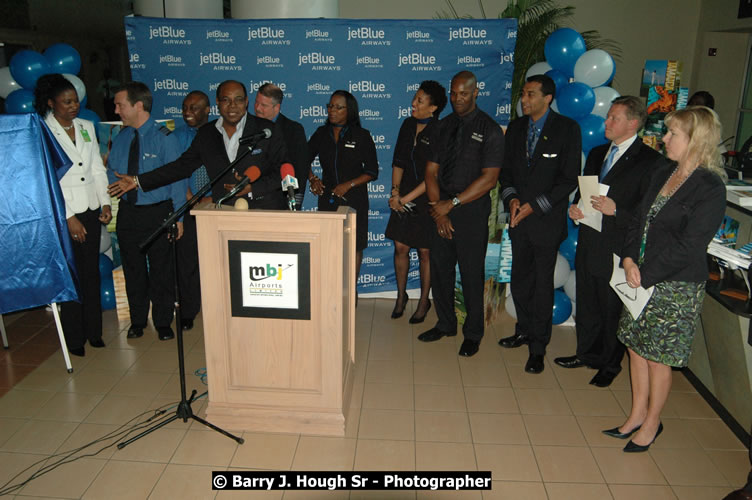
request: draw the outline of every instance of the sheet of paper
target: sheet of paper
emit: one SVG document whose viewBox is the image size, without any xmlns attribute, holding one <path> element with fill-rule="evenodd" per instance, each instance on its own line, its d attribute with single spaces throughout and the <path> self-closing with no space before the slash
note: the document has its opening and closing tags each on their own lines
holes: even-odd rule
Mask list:
<svg viewBox="0 0 752 500">
<path fill-rule="evenodd" d="M 638 318 L 654 291 L 654 286 L 647 289 L 641 287 L 631 288 L 627 283 L 624 269 L 620 267 L 621 258 L 613 253 L 613 270 L 610 285 L 620 298 L 631 315 L 633 319 Z"/>
<path fill-rule="evenodd" d="M 602 227 L 602 220 L 603 214 L 592 207 L 591 197 L 597 195 L 607 196 L 610 186 L 603 184 L 597 183 L 597 176 L 579 176 L 578 181 L 580 185 L 580 190 L 581 196 L 577 206 L 584 213 L 584 218 L 576 222 L 587 225 L 600 232 Z M 591 185 L 594 180 L 596 189 Z"/>
</svg>

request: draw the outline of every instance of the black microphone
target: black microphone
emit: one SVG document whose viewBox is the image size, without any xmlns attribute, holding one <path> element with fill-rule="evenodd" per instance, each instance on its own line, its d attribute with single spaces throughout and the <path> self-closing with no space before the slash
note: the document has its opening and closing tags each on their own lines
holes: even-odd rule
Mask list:
<svg viewBox="0 0 752 500">
<path fill-rule="evenodd" d="M 280 166 L 280 171 L 282 179 L 282 189 L 287 191 L 288 208 L 292 211 L 296 211 L 295 189 L 299 188 L 298 180 L 294 177 L 295 173 L 293 166 L 289 163 L 285 163 Z"/>
<path fill-rule="evenodd" d="M 262 129 L 262 131 L 242 137 L 238 140 L 240 145 L 252 142 L 256 142 L 263 139 L 270 138 L 272 135 L 272 131 L 268 128 Z"/>
</svg>

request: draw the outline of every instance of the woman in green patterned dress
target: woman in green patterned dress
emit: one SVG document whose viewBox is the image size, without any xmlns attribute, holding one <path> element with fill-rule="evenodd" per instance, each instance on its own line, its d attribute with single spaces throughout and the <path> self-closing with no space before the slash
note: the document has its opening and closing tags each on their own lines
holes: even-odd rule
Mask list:
<svg viewBox="0 0 752 500">
<path fill-rule="evenodd" d="M 721 223 L 726 207 L 724 177 L 719 150 L 721 127 L 716 113 L 705 106 L 693 106 L 667 114 L 665 121 L 668 131 L 663 138 L 667 156 L 674 162 L 656 171 L 626 237 L 622 263 L 629 287 L 654 287 L 652 297 L 636 320 L 625 307 L 620 320 L 617 336 L 628 347 L 632 390 L 632 409 L 626 421 L 619 427 L 603 431 L 607 435 L 623 439 L 634 435 L 623 450 L 627 452 L 646 451 L 663 429 L 660 415 L 669 393 L 672 380 L 671 367 L 682 367 L 687 365 L 697 320 L 701 310 L 707 277 L 706 249 Z"/>
</svg>

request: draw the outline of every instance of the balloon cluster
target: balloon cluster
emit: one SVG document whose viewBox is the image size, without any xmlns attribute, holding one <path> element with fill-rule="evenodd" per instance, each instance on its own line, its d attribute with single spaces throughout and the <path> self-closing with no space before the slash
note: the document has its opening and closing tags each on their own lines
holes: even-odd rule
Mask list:
<svg viewBox="0 0 752 500">
<path fill-rule="evenodd" d="M 22 50 L 18 52 L 11 58 L 9 66 L 0 68 L 0 97 L 6 99 L 5 108 L 7 113 L 34 113 L 34 89 L 39 78 L 45 74 L 60 73 L 71 82 L 77 92 L 81 108 L 79 112 L 79 117 L 96 122 L 101 120 L 92 110 L 84 108 L 86 104 L 86 89 L 84 83 L 77 75 L 81 68 L 81 58 L 78 52 L 70 45 L 63 43 L 58 43 L 50 46 L 42 53 L 30 50 Z"/>
<path fill-rule="evenodd" d="M 103 310 L 108 310 L 115 309 L 116 305 L 116 300 L 114 288 L 113 269 L 113 262 L 105 253 L 112 245 L 111 235 L 104 227 L 101 232 L 100 239 L 99 272 L 100 270 L 100 290 L 101 306 Z"/>
<path fill-rule="evenodd" d="M 582 136 L 582 165 L 587 154 L 594 147 L 608 142 L 605 136 L 605 121 L 612 101 L 621 94 L 607 85 L 612 81 L 615 71 L 614 59 L 605 51 L 600 49 L 587 50 L 583 37 L 576 31 L 570 28 L 561 28 L 552 33 L 545 42 L 544 50 L 546 61 L 533 64 L 526 73 L 526 79 L 534 75 L 545 74 L 553 80 L 557 88 L 551 109 L 573 119 L 579 124 Z M 576 274 L 574 270 L 578 233 L 578 228 L 569 219 L 568 236 L 560 245 L 554 272 L 554 287 L 553 324 L 560 324 L 576 314 Z M 506 300 L 505 309 L 512 317 L 517 318 L 511 295 Z M 521 102 L 518 102 L 517 114 L 522 115 Z"/>
<path fill-rule="evenodd" d="M 546 40 L 544 50 L 546 61 L 534 64 L 527 70 L 526 77 L 539 74 L 544 74 L 552 78 L 556 86 L 555 98 L 551 107 L 558 112 L 577 121 L 580 127 L 582 136 L 582 150 L 585 155 L 594 147 L 608 142 L 605 136 L 605 120 L 612 101 L 621 94 L 607 85 L 612 81 L 615 71 L 614 59 L 606 51 L 599 49 L 587 50 L 583 37 L 576 31 L 570 28 L 562 28 L 553 32 Z M 518 115 L 522 114 L 521 107 L 518 107 Z"/>
</svg>

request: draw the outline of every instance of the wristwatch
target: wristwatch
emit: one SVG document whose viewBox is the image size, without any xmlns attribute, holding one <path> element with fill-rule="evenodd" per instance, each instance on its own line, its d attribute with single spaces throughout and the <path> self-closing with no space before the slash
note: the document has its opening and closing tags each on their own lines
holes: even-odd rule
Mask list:
<svg viewBox="0 0 752 500">
<path fill-rule="evenodd" d="M 459 198 L 455 196 L 451 201 L 453 207 L 456 207 L 460 205 L 461 203 L 460 199 Z"/>
</svg>

